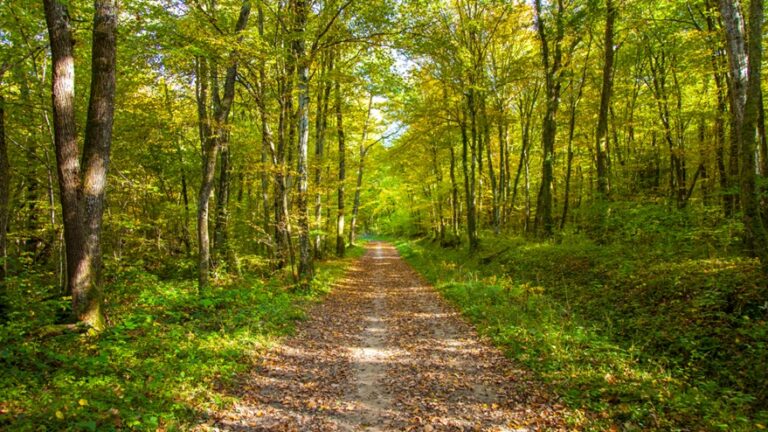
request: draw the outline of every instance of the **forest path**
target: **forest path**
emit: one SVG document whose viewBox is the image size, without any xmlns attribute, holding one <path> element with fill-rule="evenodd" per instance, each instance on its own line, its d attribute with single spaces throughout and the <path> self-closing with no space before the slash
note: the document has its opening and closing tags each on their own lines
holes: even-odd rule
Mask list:
<svg viewBox="0 0 768 432">
<path fill-rule="evenodd" d="M 228 412 L 214 414 L 207 429 L 233 431 L 376 431 L 399 430 L 440 431 L 519 431 L 564 430 L 562 407 L 539 386 L 527 371 L 519 369 L 486 341 L 482 340 L 451 306 L 402 259 L 391 244 L 376 242 L 368 245 L 366 253 L 351 269 L 326 300 L 310 310 L 310 319 L 300 324 L 297 334 L 264 355 L 257 367 L 244 377 L 238 389 L 241 402 Z"/>
</svg>

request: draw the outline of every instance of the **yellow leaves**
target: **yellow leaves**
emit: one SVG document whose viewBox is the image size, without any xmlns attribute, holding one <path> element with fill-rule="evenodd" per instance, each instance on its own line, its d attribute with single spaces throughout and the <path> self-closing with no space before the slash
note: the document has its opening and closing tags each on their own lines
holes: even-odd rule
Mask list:
<svg viewBox="0 0 768 432">
<path fill-rule="evenodd" d="M 65 417 L 63 413 L 59 410 L 58 409 L 55 413 L 56 418 L 59 420 L 64 420 Z"/>
<path fill-rule="evenodd" d="M 754 425 L 757 427 L 756 428 L 760 430 L 765 430 L 766 428 L 766 426 L 762 424 L 758 423 Z"/>
<path fill-rule="evenodd" d="M 88 404 L 88 400 L 84 399 L 79 399 L 78 402 L 79 405 L 82 406 L 87 406 Z"/>
</svg>

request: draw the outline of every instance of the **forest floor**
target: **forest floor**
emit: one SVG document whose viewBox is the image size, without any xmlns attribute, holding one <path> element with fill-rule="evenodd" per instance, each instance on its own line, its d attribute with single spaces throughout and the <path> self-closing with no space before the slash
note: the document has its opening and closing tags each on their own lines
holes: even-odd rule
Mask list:
<svg viewBox="0 0 768 432">
<path fill-rule="evenodd" d="M 273 348 L 259 360 L 256 367 L 238 380 L 232 388 L 241 401 L 225 412 L 212 413 L 200 430 L 251 431 L 335 430 L 506 431 L 565 430 L 566 409 L 534 377 L 531 372 L 520 368 L 478 335 L 442 297 L 402 259 L 391 244 L 376 242 L 369 244 L 365 255 L 356 262 L 323 303 L 316 305 L 294 335 Z"/>
</svg>

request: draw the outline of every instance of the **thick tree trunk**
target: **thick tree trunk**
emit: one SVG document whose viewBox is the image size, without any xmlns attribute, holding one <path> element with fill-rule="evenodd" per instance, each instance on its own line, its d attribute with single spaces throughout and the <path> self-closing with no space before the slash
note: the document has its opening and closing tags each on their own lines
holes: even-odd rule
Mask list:
<svg viewBox="0 0 768 432">
<path fill-rule="evenodd" d="M 342 98 L 340 82 L 337 80 L 335 83 L 335 107 L 337 126 L 338 148 L 339 155 L 338 192 L 337 236 L 336 241 L 336 255 L 343 258 L 345 251 L 345 243 L 344 234 L 345 222 L 344 218 L 345 214 L 345 181 L 346 177 L 345 156 L 346 151 L 343 121 L 342 102 Z"/>
<path fill-rule="evenodd" d="M 73 292 L 73 300 L 76 312 L 82 320 L 99 328 L 100 324 L 93 324 L 103 319 L 101 308 L 100 275 L 101 263 L 101 230 L 114 115 L 114 101 L 115 97 L 117 6 L 116 0 L 96 0 L 95 5 L 92 51 L 92 70 L 89 105 L 85 133 L 83 152 L 83 196 L 86 260 L 91 263 L 91 292 Z"/>
<path fill-rule="evenodd" d="M 78 161 L 78 149 L 75 120 L 73 43 L 67 10 L 64 5 L 55 0 L 45 0 L 45 11 L 53 61 L 52 88 L 52 100 L 54 115 L 54 135 L 64 221 L 67 262 L 68 288 L 72 295 L 73 312 L 76 318 L 97 330 L 102 330 L 106 325 L 101 305 L 102 297 L 99 281 L 101 258 L 100 239 L 113 119 L 115 85 L 117 7 L 114 0 L 96 0 L 94 13 L 91 85 L 83 151 L 83 172 Z"/>
</svg>

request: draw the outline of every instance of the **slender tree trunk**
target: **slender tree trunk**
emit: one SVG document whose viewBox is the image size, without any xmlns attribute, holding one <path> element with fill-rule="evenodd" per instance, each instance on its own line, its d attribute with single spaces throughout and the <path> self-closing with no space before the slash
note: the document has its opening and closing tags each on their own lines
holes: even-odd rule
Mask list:
<svg viewBox="0 0 768 432">
<path fill-rule="evenodd" d="M 760 173 L 762 177 L 768 177 L 768 136 L 766 136 L 764 99 L 762 89 L 761 90 L 759 100 L 758 116 L 757 121 L 757 126 L 759 139 L 760 159 Z"/>
<path fill-rule="evenodd" d="M 441 191 L 442 179 L 442 173 L 439 162 L 438 147 L 434 144 L 432 147 L 432 158 L 433 168 L 435 172 L 435 203 L 436 221 L 438 229 L 437 232 L 437 238 L 440 245 L 445 245 L 445 221 L 443 215 L 443 203 Z"/>
<path fill-rule="evenodd" d="M 345 156 L 346 152 L 344 128 L 343 123 L 342 101 L 341 86 L 338 80 L 335 83 L 335 106 L 337 129 L 339 158 L 338 189 L 338 203 L 337 226 L 336 251 L 337 256 L 343 257 L 345 252 L 344 226 L 345 224 L 345 201 L 344 197 L 345 193 L 345 181 L 346 177 Z"/>
<path fill-rule="evenodd" d="M 227 122 L 235 94 L 235 82 L 237 74 L 237 54 L 234 49 L 230 54 L 230 66 L 227 68 L 222 96 L 219 97 L 217 72 L 215 63 L 211 65 L 209 73 L 207 62 L 203 59 L 198 60 L 197 81 L 197 95 L 199 127 L 201 136 L 202 154 L 202 169 L 201 184 L 198 197 L 198 271 L 198 288 L 201 293 L 207 288 L 209 282 L 211 259 L 211 253 L 208 223 L 209 219 L 210 198 L 214 187 L 216 166 L 216 160 L 222 148 L 228 146 Z M 248 0 L 244 0 L 240 12 L 235 28 L 235 34 L 239 34 L 246 26 L 250 13 L 250 4 Z M 213 119 L 208 115 L 208 85 L 207 81 L 209 74 L 215 87 L 211 91 L 213 102 Z M 241 35 L 237 41 L 243 40 Z"/>
<path fill-rule="evenodd" d="M 549 237 L 553 234 L 554 224 L 552 216 L 553 198 L 552 189 L 553 177 L 554 147 L 557 127 L 556 118 L 559 102 L 561 85 L 560 80 L 560 73 L 562 56 L 560 44 L 563 38 L 563 5 L 562 0 L 558 0 L 557 5 L 555 31 L 554 39 L 550 41 L 545 30 L 545 24 L 542 14 L 541 0 L 535 0 L 538 33 L 541 43 L 541 53 L 545 72 L 546 109 L 542 125 L 542 140 L 543 154 L 541 183 L 538 197 L 535 223 L 535 229 L 538 234 Z M 552 44 L 553 52 L 550 59 L 550 43 Z"/>
<path fill-rule="evenodd" d="M 181 170 L 181 190 L 184 209 L 184 216 L 183 221 L 184 225 L 182 229 L 182 241 L 185 247 L 185 251 L 188 258 L 191 254 L 191 235 L 189 229 L 189 202 L 186 170 L 180 141 L 178 133 L 174 133 L 173 139 L 175 143 L 177 159 Z M 167 84 L 163 86 L 164 92 L 166 107 L 170 120 L 173 122 L 174 118 L 174 114 L 170 95 Z"/>
<path fill-rule="evenodd" d="M 229 218 L 229 201 L 231 185 L 231 157 L 229 147 L 229 133 L 224 130 L 223 135 L 220 139 L 219 162 L 219 170 L 218 187 L 215 188 L 216 194 L 216 209 L 214 229 L 213 262 L 216 267 L 222 267 L 226 270 L 230 270 L 234 268 L 234 260 L 228 260 L 232 255 L 230 249 L 228 232 Z"/>
<path fill-rule="evenodd" d="M 272 210 L 269 198 L 269 171 L 266 167 L 271 164 L 272 167 L 277 167 L 277 162 L 275 148 L 269 122 L 268 113 L 265 100 L 266 98 L 266 75 L 264 62 L 260 62 L 258 69 L 259 78 L 258 95 L 258 102 L 260 115 L 261 129 L 261 161 L 262 165 L 261 182 L 262 217 L 263 230 L 268 240 L 268 233 L 272 230 L 270 214 Z M 261 3 L 257 4 L 257 29 L 260 37 L 264 38 L 264 15 Z M 274 242 L 269 242 L 266 247 L 267 253 L 271 258 L 275 258 L 275 251 Z"/>
<path fill-rule="evenodd" d="M 470 145 L 467 131 L 466 116 L 462 116 L 460 120 L 460 125 L 462 141 L 462 166 L 464 178 L 465 195 L 467 210 L 467 231 L 470 251 L 475 251 L 478 246 L 476 219 L 475 196 L 475 183 L 474 179 L 475 169 L 474 167 L 475 163 L 474 158 L 470 159 L 474 154 L 474 150 L 470 157 Z M 472 166 L 468 166 L 471 162 Z"/>
<path fill-rule="evenodd" d="M 724 69 L 720 39 L 718 38 L 712 44 L 711 53 L 710 57 L 713 76 L 716 88 L 716 96 L 715 129 L 714 133 L 715 137 L 715 151 L 720 190 L 723 200 L 722 204 L 725 217 L 731 217 L 734 210 L 734 205 L 733 194 L 728 191 L 729 175 L 726 169 L 725 153 L 726 133 L 725 122 L 727 111 L 727 99 L 726 80 L 722 71 Z M 707 15 L 707 27 L 709 32 L 714 33 L 716 30 L 713 14 L 717 9 L 716 0 L 709 0 L 708 5 L 709 13 Z"/>
<path fill-rule="evenodd" d="M 298 277 L 300 285 L 307 289 L 314 272 L 313 268 L 310 238 L 308 199 L 308 157 L 309 123 L 309 59 L 306 55 L 304 36 L 307 19 L 307 4 L 305 0 L 295 0 L 295 26 L 297 35 L 293 47 L 298 63 L 298 142 L 297 156 L 298 188 L 297 204 L 299 215 L 299 254 Z"/>
<path fill-rule="evenodd" d="M 507 208 L 506 208 L 508 189 L 508 170 L 509 166 L 508 159 L 508 152 L 505 132 L 504 109 L 503 104 L 499 103 L 497 107 L 499 117 L 497 126 L 497 130 L 499 146 L 499 180 L 498 187 L 499 191 L 498 216 L 500 226 L 506 224 L 507 218 Z"/>
<path fill-rule="evenodd" d="M 497 183 L 496 173 L 493 164 L 490 125 L 486 106 L 485 95 L 480 99 L 480 106 L 482 121 L 482 132 L 484 139 L 486 152 L 488 171 L 491 184 L 492 198 L 492 224 L 495 236 L 500 233 L 500 213 L 499 208 L 500 198 L 500 192 L 498 187 L 500 183 Z M 500 140 L 499 144 L 501 147 L 502 143 Z"/>
<path fill-rule="evenodd" d="M 0 91 L 0 260 L 2 260 L 0 267 L 0 322 L 6 321 L 7 303 L 7 290 L 5 282 L 7 271 L 7 240 L 6 236 L 9 218 L 9 210 L 10 182 L 11 176 L 7 144 L 5 134 L 5 105 L 4 96 Z M 2 84 L 3 75 L 0 71 L 0 84 Z"/>
<path fill-rule="evenodd" d="M 280 94 L 280 113 L 278 121 L 277 144 L 277 167 L 275 175 L 275 233 L 277 249 L 277 268 L 284 268 L 286 264 L 290 264 L 292 275 L 295 262 L 292 240 L 289 210 L 290 210 L 289 193 L 291 181 L 289 170 L 294 133 L 293 86 L 293 78 L 296 71 L 296 59 L 292 52 L 286 55 L 283 73 L 278 86 Z"/>
<path fill-rule="evenodd" d="M 602 77 L 602 85 L 596 139 L 597 179 L 597 187 L 599 198 L 607 198 L 610 192 L 610 185 L 608 177 L 607 149 L 608 133 L 608 112 L 613 84 L 614 41 L 613 43 L 614 22 L 617 12 L 612 0 L 606 0 L 606 23 L 604 41 L 604 57 Z"/>
<path fill-rule="evenodd" d="M 527 161 L 527 156 L 530 139 L 530 127 L 531 117 L 523 112 L 521 107 L 521 137 L 522 141 L 518 166 L 513 185 L 512 196 L 510 202 L 510 206 L 514 207 L 517 198 L 519 182 Z"/>
<path fill-rule="evenodd" d="M 459 214 L 459 208 L 458 187 L 456 179 L 455 168 L 456 164 L 455 151 L 452 144 L 450 147 L 450 167 L 451 189 L 452 224 L 451 222 L 452 233 L 454 237 L 459 237 L 459 223 L 460 219 Z"/>
<path fill-rule="evenodd" d="M 202 175 L 200 187 L 198 191 L 197 222 L 198 252 L 198 288 L 201 292 L 208 287 L 210 271 L 210 242 L 208 222 L 209 218 L 209 204 L 214 180 L 216 159 L 218 154 L 218 145 L 211 136 L 211 123 L 208 113 L 208 68 L 207 60 L 198 57 L 196 71 L 196 94 L 198 113 L 198 120 L 201 143 L 201 171 Z"/>
<path fill-rule="evenodd" d="M 369 96 L 366 118 L 363 125 L 362 135 L 359 150 L 359 160 L 353 206 L 352 218 L 350 222 L 349 243 L 350 245 L 354 245 L 356 233 L 356 227 L 360 204 L 360 197 L 362 186 L 365 159 L 368 148 L 366 145 L 367 138 L 372 109 L 373 95 L 372 92 Z"/>
<path fill-rule="evenodd" d="M 576 104 L 574 103 L 572 107 L 571 117 L 569 123 L 569 132 L 567 154 L 567 163 L 565 183 L 564 199 L 563 210 L 560 222 L 560 230 L 564 229 L 567 220 L 568 210 L 569 210 L 572 169 L 574 155 L 573 146 L 573 141 L 575 126 L 575 114 Z"/>
<path fill-rule="evenodd" d="M 745 247 L 751 255 L 760 258 L 764 271 L 768 268 L 768 237 L 761 216 L 756 179 L 757 166 L 755 156 L 757 145 L 757 123 L 759 116 L 761 90 L 762 28 L 764 11 L 762 0 L 751 0 L 749 10 L 749 23 L 745 29 L 738 0 L 720 0 L 720 9 L 724 24 L 732 83 L 732 115 L 741 155 L 741 168 L 739 180 L 743 222 L 745 230 Z"/>
<path fill-rule="evenodd" d="M 323 240 L 326 236 L 322 234 L 323 229 L 322 210 L 322 174 L 325 163 L 324 158 L 324 153 L 327 125 L 327 116 L 332 82 L 328 76 L 333 68 L 333 54 L 332 51 L 327 55 L 327 59 L 321 76 L 324 87 L 322 91 L 318 91 L 318 97 L 316 121 L 316 137 L 315 158 L 316 162 L 315 175 L 315 184 L 317 189 L 315 197 L 315 228 L 317 231 L 314 241 L 314 253 L 316 258 L 322 257 L 324 248 L 323 245 Z"/>
</svg>

